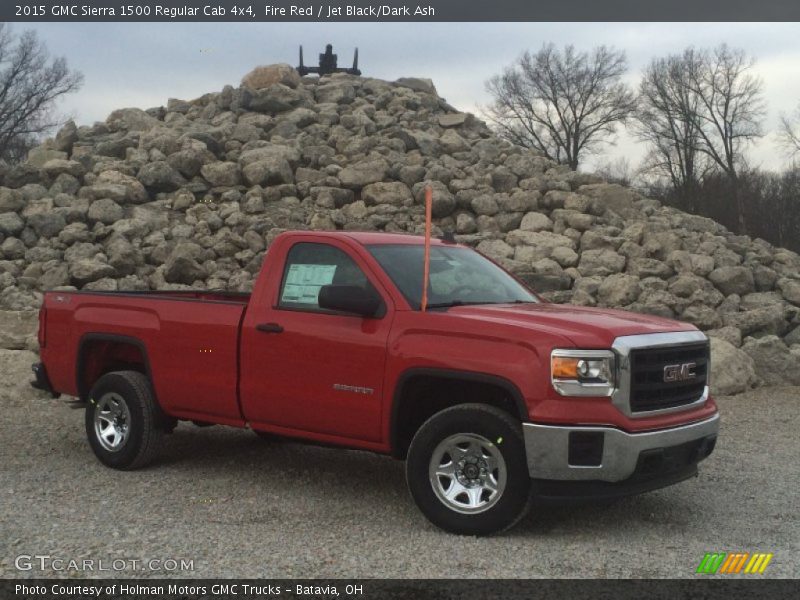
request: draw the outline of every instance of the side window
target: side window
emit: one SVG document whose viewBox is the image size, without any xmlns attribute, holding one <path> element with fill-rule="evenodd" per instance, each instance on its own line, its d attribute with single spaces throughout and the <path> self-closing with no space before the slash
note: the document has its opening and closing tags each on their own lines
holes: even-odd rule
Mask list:
<svg viewBox="0 0 800 600">
<path fill-rule="evenodd" d="M 310 310 L 320 310 L 318 303 L 319 290 L 322 286 L 332 284 L 365 287 L 370 285 L 364 273 L 346 253 L 330 245 L 315 243 L 298 243 L 291 248 L 287 256 L 280 293 L 278 307 L 283 308 Z"/>
</svg>

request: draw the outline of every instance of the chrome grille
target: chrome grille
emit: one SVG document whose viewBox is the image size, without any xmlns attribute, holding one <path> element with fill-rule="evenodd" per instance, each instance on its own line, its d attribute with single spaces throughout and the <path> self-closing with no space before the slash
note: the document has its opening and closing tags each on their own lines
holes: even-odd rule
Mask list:
<svg viewBox="0 0 800 600">
<path fill-rule="evenodd" d="M 707 341 L 650 348 L 634 348 L 630 350 L 630 409 L 633 414 L 675 408 L 696 402 L 703 396 L 708 379 L 709 359 L 709 346 Z M 693 376 L 687 379 L 666 380 L 665 370 L 693 363 Z"/>
</svg>

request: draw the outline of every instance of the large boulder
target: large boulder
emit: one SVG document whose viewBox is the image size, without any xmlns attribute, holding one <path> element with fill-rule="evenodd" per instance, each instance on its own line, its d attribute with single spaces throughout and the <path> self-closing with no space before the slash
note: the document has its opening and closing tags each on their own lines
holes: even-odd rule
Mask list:
<svg viewBox="0 0 800 600">
<path fill-rule="evenodd" d="M 626 258 L 612 250 L 607 249 L 600 249 L 584 251 L 581 256 L 578 266 L 578 270 L 582 276 L 586 276 L 599 275 L 603 276 L 621 272 L 624 268 L 626 263 Z"/>
<path fill-rule="evenodd" d="M 64 152 L 41 146 L 31 149 L 28 154 L 27 161 L 28 165 L 41 168 L 48 162 L 54 160 L 65 160 L 68 155 Z"/>
<path fill-rule="evenodd" d="M 755 363 L 749 355 L 724 339 L 716 337 L 710 337 L 711 349 L 711 362 L 710 387 L 713 394 L 718 395 L 731 395 L 741 393 L 756 386 L 759 382 L 755 369 Z"/>
<path fill-rule="evenodd" d="M 149 196 L 143 184 L 134 177 L 115 170 L 102 171 L 94 184 L 81 190 L 94 199 L 105 198 L 111 198 L 125 203 L 136 204 L 146 203 L 150 200 Z"/>
<path fill-rule="evenodd" d="M 741 347 L 742 341 L 742 332 L 738 328 L 730 326 L 724 326 L 719 328 L 706 331 L 706 335 L 710 338 L 718 338 L 728 342 L 736 347 Z"/>
<path fill-rule="evenodd" d="M 627 263 L 626 271 L 640 278 L 655 277 L 666 279 L 673 275 L 673 269 L 667 264 L 654 258 L 638 257 L 633 257 Z"/>
<path fill-rule="evenodd" d="M 140 261 L 140 255 L 138 251 L 130 241 L 121 235 L 118 234 L 113 236 L 105 245 L 105 250 L 108 256 L 108 262 L 113 267 L 119 276 L 133 275 Z"/>
<path fill-rule="evenodd" d="M 300 104 L 302 98 L 297 91 L 283 84 L 278 83 L 265 88 L 254 91 L 251 96 L 247 99 L 247 107 L 253 111 L 273 114 L 287 112 Z"/>
<path fill-rule="evenodd" d="M 30 215 L 27 220 L 28 225 L 34 230 L 39 237 L 50 238 L 55 236 L 66 226 L 66 222 L 63 212 L 43 212 Z"/>
<path fill-rule="evenodd" d="M 11 212 L 19 212 L 25 205 L 25 197 L 17 190 L 4 187 L 0 187 L 0 213 Z"/>
<path fill-rule="evenodd" d="M 203 177 L 214 187 L 229 187 L 239 185 L 241 178 L 241 174 L 238 164 L 234 162 L 214 162 L 203 165 L 200 171 Z"/>
<path fill-rule="evenodd" d="M 355 201 L 355 193 L 351 190 L 326 186 L 315 186 L 310 189 L 311 197 L 316 206 L 328 208 L 340 208 Z"/>
<path fill-rule="evenodd" d="M 434 96 L 438 95 L 435 87 L 431 79 L 425 78 L 407 77 L 403 77 L 396 80 L 395 84 L 401 87 L 409 88 L 414 91 L 434 95 Z"/>
<path fill-rule="evenodd" d="M 578 193 L 589 197 L 600 207 L 611 210 L 625 218 L 637 216 L 638 211 L 633 203 L 638 199 L 638 195 L 632 190 L 617 184 L 599 183 L 584 185 L 578 188 Z"/>
<path fill-rule="evenodd" d="M 681 320 L 692 324 L 703 330 L 715 329 L 721 325 L 721 319 L 718 313 L 710 306 L 702 304 L 695 304 L 684 309 L 680 316 Z"/>
<path fill-rule="evenodd" d="M 553 231 L 553 221 L 545 214 L 538 212 L 529 212 L 523 217 L 519 228 L 526 231 Z"/>
<path fill-rule="evenodd" d="M 317 102 L 321 103 L 338 104 L 350 104 L 355 98 L 355 88 L 348 80 L 329 80 L 317 87 L 315 91 L 315 95 Z"/>
<path fill-rule="evenodd" d="M 300 152 L 296 146 L 288 144 L 277 144 L 273 143 L 267 144 L 263 143 L 254 148 L 245 150 L 241 153 L 239 160 L 240 166 L 244 167 L 251 163 L 263 160 L 277 158 L 285 160 L 292 165 L 296 164 L 300 159 Z"/>
<path fill-rule="evenodd" d="M 69 264 L 69 274 L 74 285 L 81 287 L 91 282 L 109 277 L 113 277 L 116 273 L 115 269 L 106 262 L 98 258 L 80 258 Z"/>
<path fill-rule="evenodd" d="M 745 295 L 756 291 L 752 270 L 746 267 L 740 266 L 724 266 L 713 270 L 709 275 L 709 279 L 721 292 L 727 296 L 732 294 Z"/>
<path fill-rule="evenodd" d="M 148 163 L 141 168 L 137 176 L 138 180 L 147 188 L 155 192 L 168 192 L 177 190 L 186 183 L 182 175 L 176 170 L 166 161 L 157 161 Z"/>
<path fill-rule="evenodd" d="M 478 244 L 477 249 L 478 251 L 495 260 L 500 261 L 504 259 L 512 258 L 514 255 L 514 248 L 513 248 L 505 242 L 501 240 L 484 240 Z"/>
<path fill-rule="evenodd" d="M 147 131 L 160 124 L 159 120 L 141 109 L 135 108 L 124 108 L 113 111 L 106 120 L 106 124 L 111 131 L 118 131 L 122 130 L 130 132 L 135 131 Z"/>
<path fill-rule="evenodd" d="M 24 229 L 25 224 L 21 217 L 15 212 L 7 212 L 0 214 L 0 234 L 7 236 L 13 236 L 19 234 Z"/>
<path fill-rule="evenodd" d="M 399 207 L 409 205 L 414 200 L 410 189 L 403 182 L 376 182 L 365 186 L 362 190 L 361 194 L 364 201 L 368 206 L 385 204 Z"/>
<path fill-rule="evenodd" d="M 52 266 L 42 274 L 38 281 L 40 290 L 47 291 L 57 287 L 70 285 L 69 265 L 64 263 L 60 263 Z"/>
<path fill-rule="evenodd" d="M 604 278 L 598 289 L 598 300 L 607 305 L 612 306 L 626 306 L 637 300 L 641 292 L 641 286 L 638 278 L 627 274 L 617 273 Z"/>
<path fill-rule="evenodd" d="M 445 114 L 439 115 L 438 120 L 439 125 L 444 128 L 458 127 L 468 122 L 472 116 L 468 113 L 453 113 L 449 114 Z"/>
<path fill-rule="evenodd" d="M 175 247 L 169 256 L 165 264 L 164 273 L 165 280 L 170 283 L 177 283 L 189 285 L 193 284 L 196 280 L 204 280 L 208 275 L 205 269 L 199 262 L 201 259 L 203 252 L 200 246 L 192 242 L 182 242 Z"/>
<path fill-rule="evenodd" d="M 68 154 L 71 153 L 74 145 L 78 141 L 79 136 L 77 127 L 73 120 L 69 120 L 60 128 L 55 137 L 53 145 L 54 149 L 64 152 Z"/>
<path fill-rule="evenodd" d="M 742 345 L 742 350 L 752 358 L 759 376 L 769 385 L 800 385 L 800 355 L 793 353 L 789 349 L 779 337 L 772 335 L 759 338 L 750 338 Z"/>
<path fill-rule="evenodd" d="M 90 221 L 94 221 L 109 225 L 114 223 L 123 218 L 124 214 L 124 210 L 119 204 L 108 198 L 103 198 L 92 203 L 89 207 L 87 215 Z"/>
<path fill-rule="evenodd" d="M 65 173 L 74 177 L 79 177 L 83 175 L 85 170 L 82 164 L 76 161 L 63 159 L 51 159 L 43 164 L 42 170 L 45 175 L 53 179 L 57 178 L 60 175 Z"/>
<path fill-rule="evenodd" d="M 367 185 L 383 181 L 387 174 L 389 167 L 385 160 L 381 159 L 375 159 L 357 163 L 353 165 L 345 167 L 338 173 L 338 177 L 344 187 L 351 189 L 360 189 Z"/>
<path fill-rule="evenodd" d="M 466 140 L 454 130 L 448 128 L 439 139 L 439 143 L 443 151 L 449 154 L 453 154 L 459 152 L 464 152 L 470 149 L 470 145 Z"/>
<path fill-rule="evenodd" d="M 30 347 L 31 341 L 35 338 L 38 328 L 38 320 L 37 313 L 32 311 L 10 311 L 0 310 L 0 348 L 11 350 L 22 350 Z"/>
<path fill-rule="evenodd" d="M 800 281 L 791 279 L 782 279 L 777 282 L 783 298 L 795 305 L 800 307 Z"/>
<path fill-rule="evenodd" d="M 269 87 L 275 84 L 281 84 L 290 88 L 297 88 L 301 80 L 299 73 L 289 64 L 281 63 L 264 66 L 258 66 L 244 76 L 242 80 L 242 85 L 254 90 L 258 90 Z"/>
<path fill-rule="evenodd" d="M 416 203 L 424 206 L 426 190 L 426 187 L 430 186 L 432 199 L 432 214 L 433 218 L 442 218 L 451 215 L 456 206 L 456 202 L 455 198 L 445 185 L 438 181 L 430 181 L 420 183 L 414 186 L 413 190 Z"/>
<path fill-rule="evenodd" d="M 294 176 L 289 162 L 285 159 L 276 156 L 249 163 L 243 168 L 242 173 L 247 184 L 252 186 L 259 185 L 264 186 L 291 183 L 294 181 Z"/>
<path fill-rule="evenodd" d="M 168 163 L 185 177 L 190 179 L 200 173 L 203 166 L 216 160 L 216 156 L 206 148 L 192 146 L 170 154 L 167 158 Z"/>
<path fill-rule="evenodd" d="M 22 241 L 13 237 L 8 237 L 0 245 L 0 258 L 11 260 L 15 260 L 24 259 L 27 249 Z"/>
<path fill-rule="evenodd" d="M 563 260 L 572 263 L 566 266 L 574 266 L 577 260 L 577 255 L 574 251 L 576 245 L 574 241 L 566 236 L 546 231 L 531 232 L 518 229 L 509 232 L 506 236 L 506 242 L 515 248 L 515 259 L 525 262 L 534 262 L 544 258 L 551 258 L 564 267 Z"/>
<path fill-rule="evenodd" d="M 788 324 L 786 320 L 781 305 L 777 306 L 768 306 L 747 311 L 724 314 L 722 318 L 725 325 L 736 327 L 741 331 L 743 336 L 782 335 L 786 331 Z"/>
</svg>

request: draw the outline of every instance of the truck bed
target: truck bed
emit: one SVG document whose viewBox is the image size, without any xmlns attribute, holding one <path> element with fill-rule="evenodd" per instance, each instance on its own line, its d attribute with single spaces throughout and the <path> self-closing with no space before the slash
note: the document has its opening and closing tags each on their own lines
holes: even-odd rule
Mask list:
<svg viewBox="0 0 800 600">
<path fill-rule="evenodd" d="M 124 362 L 129 356 L 120 356 L 117 347 L 123 342 L 135 340 L 142 359 L 142 368 L 149 373 L 157 395 L 170 413 L 188 418 L 213 415 L 221 422 L 237 425 L 242 423 L 237 390 L 239 329 L 251 294 L 233 292 L 181 290 L 177 291 L 115 291 L 47 292 L 44 301 L 47 325 L 47 343 L 42 352 L 53 387 L 71 395 L 84 396 L 89 392 L 82 384 L 81 377 L 91 378 L 94 371 L 102 371 L 115 361 Z"/>
</svg>

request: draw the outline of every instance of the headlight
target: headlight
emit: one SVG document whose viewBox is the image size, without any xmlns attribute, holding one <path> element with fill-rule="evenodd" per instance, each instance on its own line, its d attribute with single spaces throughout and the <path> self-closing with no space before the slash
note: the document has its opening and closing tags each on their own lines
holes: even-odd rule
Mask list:
<svg viewBox="0 0 800 600">
<path fill-rule="evenodd" d="M 609 350 L 554 349 L 551 354 L 551 378 L 554 389 L 560 394 L 566 396 L 611 396 L 616 386 L 616 373 L 615 356 L 613 352 Z"/>
</svg>

